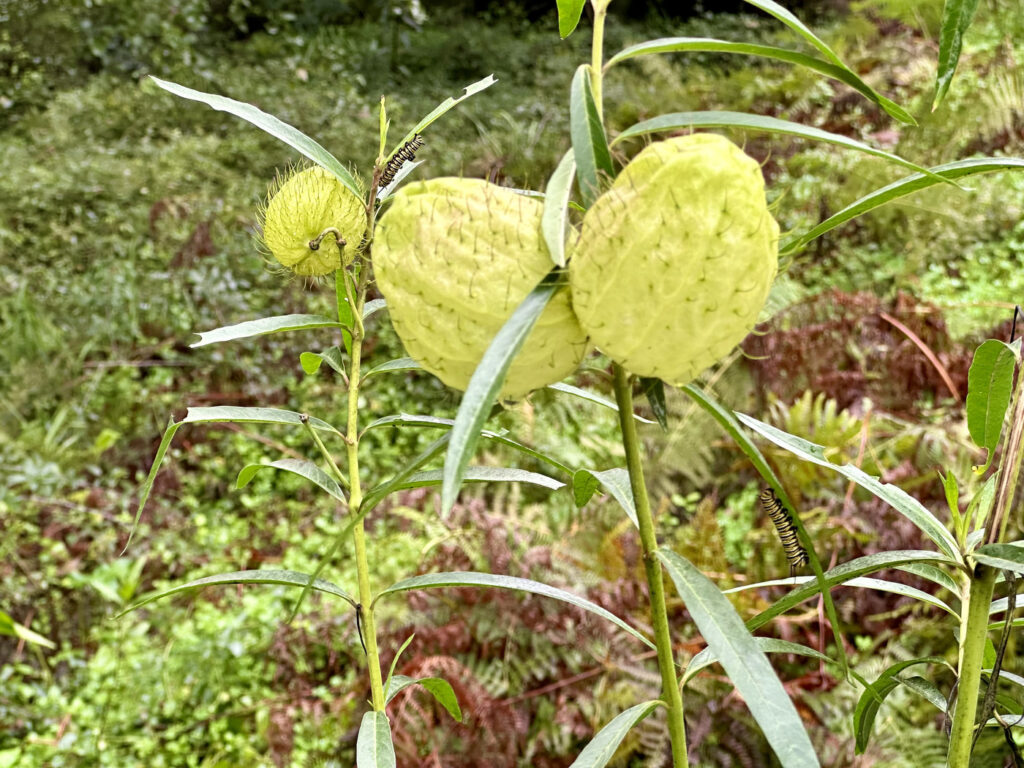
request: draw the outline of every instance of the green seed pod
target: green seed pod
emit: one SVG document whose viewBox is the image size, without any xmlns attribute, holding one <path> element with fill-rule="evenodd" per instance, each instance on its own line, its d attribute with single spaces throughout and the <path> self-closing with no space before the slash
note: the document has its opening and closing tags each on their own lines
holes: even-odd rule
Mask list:
<svg viewBox="0 0 1024 768">
<path fill-rule="evenodd" d="M 464 390 L 489 344 L 520 303 L 553 266 L 541 234 L 542 203 L 536 200 L 478 179 L 440 178 L 405 186 L 395 195 L 390 209 L 382 216 L 374 238 L 373 263 L 377 284 L 387 300 L 392 322 L 409 355 L 451 387 Z M 500 397 L 512 400 L 566 377 L 577 367 L 587 349 L 586 336 L 573 315 L 568 290 L 561 290 L 552 298 L 510 368 Z"/>
<path fill-rule="evenodd" d="M 345 264 L 349 264 L 361 244 L 366 227 L 365 203 L 332 174 L 319 166 L 312 167 L 292 173 L 271 195 L 261 218 L 263 244 L 277 261 L 298 275 L 307 276 L 325 275 L 341 267 L 343 253 Z M 343 240 L 345 248 L 338 248 Z"/>
<path fill-rule="evenodd" d="M 777 272 L 779 228 L 766 206 L 763 178 L 759 164 L 726 139 L 716 134 L 694 134 L 655 143 L 638 154 L 584 216 L 580 236 L 571 253 L 570 277 L 573 305 L 580 323 L 600 350 L 634 374 L 660 378 L 674 385 L 686 384 L 736 346 L 753 328 Z"/>
</svg>

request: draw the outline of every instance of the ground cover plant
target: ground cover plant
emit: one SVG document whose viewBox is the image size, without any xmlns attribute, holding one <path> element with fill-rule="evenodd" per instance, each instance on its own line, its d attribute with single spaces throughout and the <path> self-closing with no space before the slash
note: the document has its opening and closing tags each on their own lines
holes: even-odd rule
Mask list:
<svg viewBox="0 0 1024 768">
<path fill-rule="evenodd" d="M 123 579 L 123 584 L 131 584 L 132 578 L 130 574 L 125 574 L 124 577 L 118 577 L 119 579 Z M 258 455 L 257 453 L 254 463 L 259 463 Z M 433 132 L 436 133 L 437 129 L 435 128 Z M 302 444 L 300 443 L 291 443 L 294 444 Z M 400 639 L 398 643 L 400 645 Z M 331 365 L 329 364 L 323 364 L 326 365 Z"/>
</svg>

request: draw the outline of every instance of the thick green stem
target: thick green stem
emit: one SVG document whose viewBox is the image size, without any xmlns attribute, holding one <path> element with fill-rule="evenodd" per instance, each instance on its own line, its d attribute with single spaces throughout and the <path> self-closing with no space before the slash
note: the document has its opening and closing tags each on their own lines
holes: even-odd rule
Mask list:
<svg viewBox="0 0 1024 768">
<path fill-rule="evenodd" d="M 948 765 L 952 768 L 967 768 L 970 760 L 988 624 L 990 606 L 998 571 L 988 566 L 978 564 L 970 583 L 966 618 L 961 627 L 961 653 L 956 702 L 948 756 Z"/>
<path fill-rule="evenodd" d="M 608 4 L 611 0 L 591 0 L 594 12 L 594 28 L 592 38 L 591 85 L 597 111 L 603 118 L 602 86 L 603 64 L 603 47 L 604 27 Z"/>
<path fill-rule="evenodd" d="M 633 415 L 632 386 L 628 373 L 620 366 L 614 363 L 614 386 L 624 447 L 640 532 L 644 565 L 650 594 L 651 621 L 654 631 L 660 673 L 662 681 L 662 697 L 668 708 L 668 723 L 672 749 L 674 768 L 686 768 L 688 764 L 683 703 L 676 672 L 666 606 L 663 575 L 657 555 L 658 546 L 651 508 L 645 484 L 640 444 Z"/>
</svg>

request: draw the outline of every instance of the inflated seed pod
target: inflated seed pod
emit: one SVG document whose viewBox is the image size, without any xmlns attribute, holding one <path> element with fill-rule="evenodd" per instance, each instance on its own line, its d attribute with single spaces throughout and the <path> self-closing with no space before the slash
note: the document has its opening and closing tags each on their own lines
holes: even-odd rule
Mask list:
<svg viewBox="0 0 1024 768">
<path fill-rule="evenodd" d="M 759 164 L 731 142 L 716 134 L 695 134 L 658 142 L 642 150 L 622 171 L 613 184 L 584 215 L 580 236 L 571 251 L 570 278 L 573 305 L 580 323 L 597 347 L 632 373 L 683 386 L 741 342 L 755 325 L 777 271 L 779 228 L 766 206 L 764 183 Z"/>
<path fill-rule="evenodd" d="M 332 174 L 318 165 L 291 173 L 273 192 L 261 216 L 262 243 L 278 262 L 298 275 L 307 276 L 325 275 L 339 268 L 343 260 L 349 263 L 361 244 L 366 228 L 365 203 Z M 337 247 L 342 240 L 345 248 Z"/>
<path fill-rule="evenodd" d="M 450 387 L 464 390 L 489 344 L 523 299 L 553 267 L 541 234 L 541 202 L 479 179 L 439 178 L 402 187 L 380 220 L 374 236 L 373 265 L 378 287 L 387 300 L 392 322 L 409 355 Z M 572 311 L 567 288 L 555 294 L 509 369 L 500 397 L 515 400 L 532 391 L 560 380 L 576 369 L 587 349 L 586 337 Z"/>
</svg>

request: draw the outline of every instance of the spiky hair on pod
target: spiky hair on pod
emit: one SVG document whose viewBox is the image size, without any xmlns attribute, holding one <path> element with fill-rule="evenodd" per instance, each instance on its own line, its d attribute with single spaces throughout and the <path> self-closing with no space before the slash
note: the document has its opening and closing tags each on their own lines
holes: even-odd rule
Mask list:
<svg viewBox="0 0 1024 768">
<path fill-rule="evenodd" d="M 261 248 L 274 260 L 297 276 L 312 277 L 326 275 L 349 263 L 361 247 L 367 224 L 365 203 L 334 175 L 320 166 L 293 167 L 283 176 L 279 174 L 269 191 L 266 203 L 260 206 L 258 213 Z"/>
</svg>

